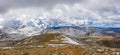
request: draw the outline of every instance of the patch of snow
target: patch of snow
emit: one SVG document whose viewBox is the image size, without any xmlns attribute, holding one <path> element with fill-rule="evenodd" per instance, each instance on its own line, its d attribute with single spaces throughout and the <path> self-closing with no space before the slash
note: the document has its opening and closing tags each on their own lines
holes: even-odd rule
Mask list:
<svg viewBox="0 0 120 55">
<path fill-rule="evenodd" d="M 78 45 L 80 44 L 70 38 L 66 37 L 65 36 L 64 41 L 65 43 L 76 44 L 74 45 Z"/>
<path fill-rule="evenodd" d="M 59 47 L 57 46 L 61 47 L 59 46 L 65 46 L 67 44 L 48 44 L 48 46 L 53 47 Z"/>
<path fill-rule="evenodd" d="M 32 27 L 24 27 L 26 28 L 18 29 L 22 34 L 23 34 L 27 36 L 31 36 L 35 35 L 40 34 L 40 33 L 42 30 L 42 28 Z"/>
</svg>

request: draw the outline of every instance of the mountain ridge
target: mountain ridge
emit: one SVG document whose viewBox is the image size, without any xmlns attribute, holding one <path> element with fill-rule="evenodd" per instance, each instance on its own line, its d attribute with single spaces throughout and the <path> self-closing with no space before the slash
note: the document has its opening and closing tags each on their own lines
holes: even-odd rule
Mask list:
<svg viewBox="0 0 120 55">
<path fill-rule="evenodd" d="M 78 37 L 93 36 L 110 36 L 119 37 L 120 33 L 112 30 L 105 30 L 100 28 L 88 27 L 80 26 L 82 27 L 76 26 L 59 26 L 55 27 L 49 27 L 45 29 L 43 29 L 36 27 L 37 28 L 33 27 L 28 27 L 30 28 L 26 27 L 21 29 L 12 29 L 8 28 L 6 29 L 2 29 L 0 30 L 1 32 L 1 36 L 0 34 L 1 38 L 0 40 L 19 40 L 29 37 L 37 35 L 44 33 L 54 32 L 59 33 L 60 33 L 73 36 Z"/>
</svg>

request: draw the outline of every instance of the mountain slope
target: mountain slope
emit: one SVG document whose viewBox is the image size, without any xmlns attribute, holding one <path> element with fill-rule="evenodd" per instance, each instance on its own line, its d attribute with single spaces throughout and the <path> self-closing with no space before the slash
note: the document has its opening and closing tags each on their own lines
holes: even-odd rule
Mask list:
<svg viewBox="0 0 120 55">
<path fill-rule="evenodd" d="M 116 32 L 112 30 L 106 30 L 98 28 L 90 27 L 86 27 L 72 26 L 61 26 L 59 27 L 51 27 L 44 29 L 45 28 L 41 29 L 43 28 L 31 27 L 26 27 L 19 29 L 5 28 L 0 30 L 0 38 L 1 42 L 3 40 L 21 40 L 28 37 L 41 34 L 42 33 L 59 33 L 72 36 L 75 38 L 78 38 L 90 36 L 100 36 L 98 37 L 102 36 L 100 37 L 107 36 L 120 37 L 120 33 Z"/>
<path fill-rule="evenodd" d="M 42 34 L 35 36 L 27 38 L 21 41 L 17 44 L 17 46 L 21 46 L 32 45 L 36 46 L 37 45 L 49 45 L 47 46 L 51 45 L 53 46 L 54 45 L 60 45 L 73 44 L 79 45 L 80 44 L 70 38 L 66 36 L 59 33 L 45 33 L 43 34 Z"/>
</svg>

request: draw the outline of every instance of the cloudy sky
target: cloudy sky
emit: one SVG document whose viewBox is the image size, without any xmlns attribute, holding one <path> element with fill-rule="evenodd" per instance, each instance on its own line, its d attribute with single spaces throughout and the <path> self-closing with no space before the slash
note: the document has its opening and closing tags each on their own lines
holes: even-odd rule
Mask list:
<svg viewBox="0 0 120 55">
<path fill-rule="evenodd" d="M 94 26 L 94 24 L 98 25 L 97 24 L 102 26 L 106 26 L 106 25 L 110 26 L 110 27 L 114 25 L 116 27 L 120 27 L 120 0 L 0 0 L 0 25 L 3 26 L 9 26 L 5 24 L 9 24 L 13 21 L 10 20 L 14 20 L 19 18 L 20 20 L 24 20 L 25 18 L 24 19 L 21 17 L 28 16 L 34 19 L 36 17 L 40 17 L 44 19 L 44 18 L 47 19 L 53 19 L 57 18 L 55 19 L 68 20 L 66 21 L 64 22 L 70 22 L 71 20 L 76 21 L 72 24 L 76 24 L 74 23 L 78 22 L 83 24 L 83 22 L 89 22 L 85 20 L 91 19 L 93 23 Z M 77 20 L 75 19 L 78 18 Z"/>
</svg>

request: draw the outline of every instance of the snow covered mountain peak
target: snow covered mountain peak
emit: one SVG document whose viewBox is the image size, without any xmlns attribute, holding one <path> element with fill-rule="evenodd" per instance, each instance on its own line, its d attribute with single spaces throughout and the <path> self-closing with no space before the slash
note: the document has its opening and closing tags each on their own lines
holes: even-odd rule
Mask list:
<svg viewBox="0 0 120 55">
<path fill-rule="evenodd" d="M 17 17 L 10 20 L 9 19 L 7 23 L 4 23 L 4 27 L 18 28 L 28 27 L 31 26 L 29 27 L 34 27 L 45 28 L 53 26 L 76 26 L 87 25 L 92 24 L 92 23 L 91 19 L 82 19 L 74 17 L 68 17 L 54 18 L 50 18 L 36 17 L 24 16 L 20 16 L 22 17 Z"/>
</svg>

